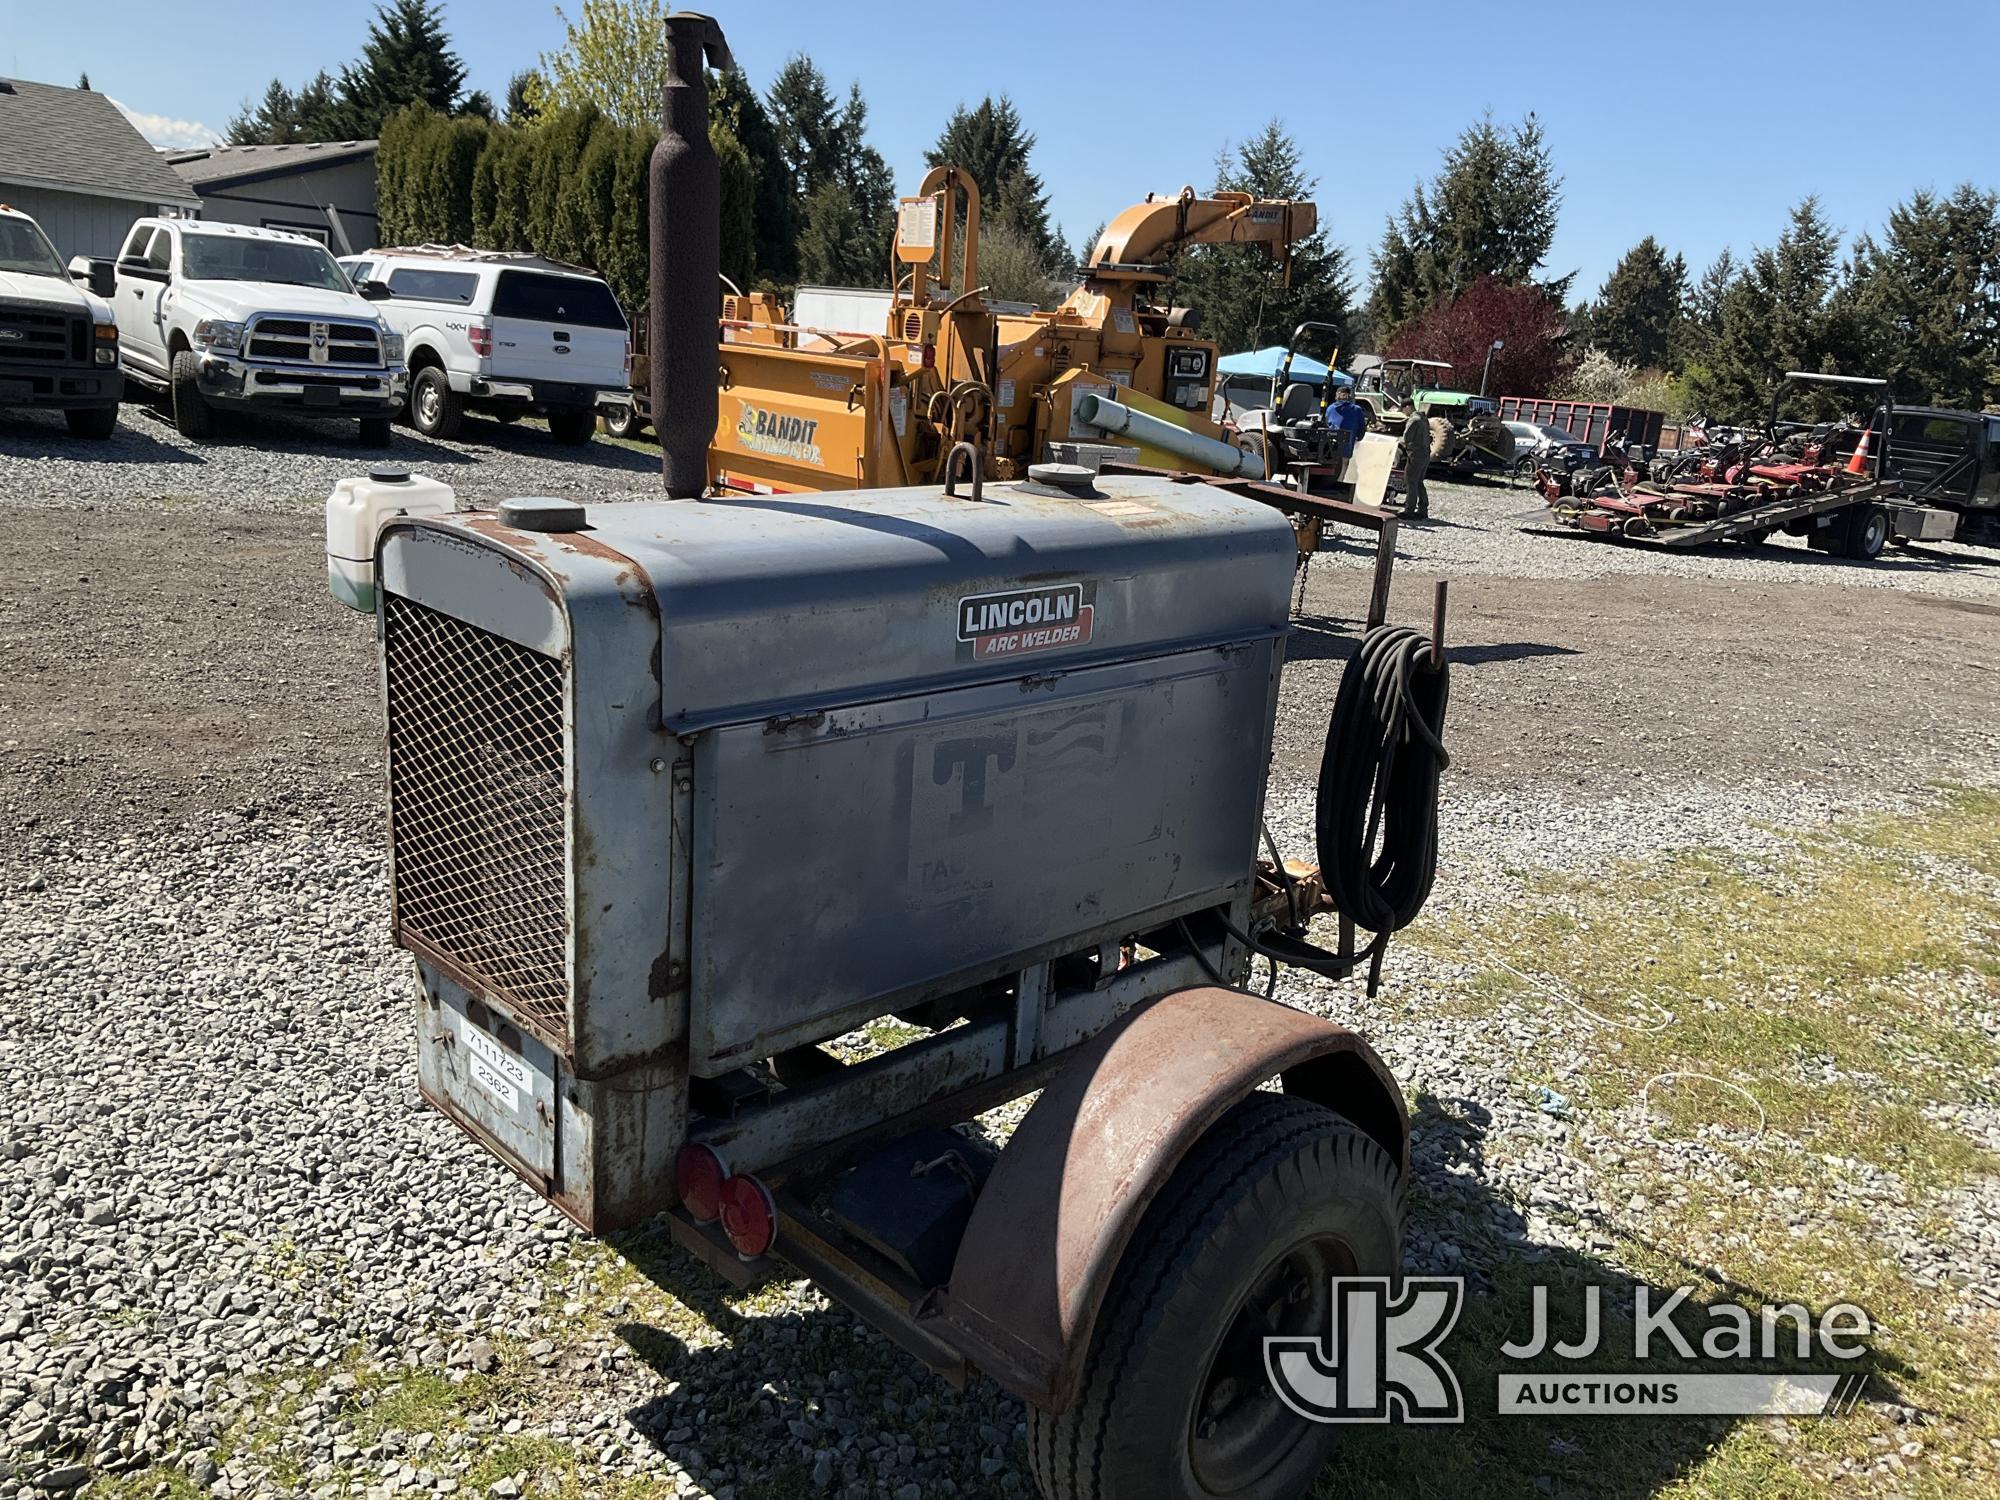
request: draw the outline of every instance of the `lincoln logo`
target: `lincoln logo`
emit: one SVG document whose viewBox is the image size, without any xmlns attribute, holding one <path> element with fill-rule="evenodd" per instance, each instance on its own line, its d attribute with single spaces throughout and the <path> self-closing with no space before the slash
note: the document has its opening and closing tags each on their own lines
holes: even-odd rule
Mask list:
<svg viewBox="0 0 2000 1500">
<path fill-rule="evenodd" d="M 1016 655 L 1084 644 L 1091 639 L 1094 607 L 1085 601 L 1082 585 L 1067 584 L 966 597 L 959 600 L 957 639 L 971 646 L 971 654 L 979 659 Z"/>
</svg>

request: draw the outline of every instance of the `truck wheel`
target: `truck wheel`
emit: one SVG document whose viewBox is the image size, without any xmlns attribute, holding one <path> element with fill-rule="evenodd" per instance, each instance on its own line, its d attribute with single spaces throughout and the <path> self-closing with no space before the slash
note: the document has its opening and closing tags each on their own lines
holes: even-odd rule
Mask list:
<svg viewBox="0 0 2000 1500">
<path fill-rule="evenodd" d="M 213 432 L 214 414 L 199 390 L 199 357 L 190 350 L 182 350 L 174 354 L 171 365 L 171 400 L 174 425 L 178 433 L 186 437 L 198 439 L 208 437 Z"/>
<path fill-rule="evenodd" d="M 365 447 L 379 448 L 389 446 L 392 441 L 392 420 L 386 416 L 365 416 L 358 419 L 358 442 Z"/>
<path fill-rule="evenodd" d="M 457 436 L 463 419 L 464 405 L 462 398 L 452 390 L 445 372 L 440 366 L 428 365 L 418 371 L 411 381 L 408 400 L 410 425 L 423 436 L 448 440 Z"/>
<path fill-rule="evenodd" d="M 643 433 L 646 424 L 631 406 L 612 407 L 602 419 L 605 432 L 614 438 L 635 439 Z"/>
<path fill-rule="evenodd" d="M 578 446 L 589 443 L 594 433 L 596 424 L 595 412 L 587 410 L 559 409 L 549 412 L 547 420 L 551 435 L 557 442 L 570 446 Z"/>
<path fill-rule="evenodd" d="M 1075 1404 L 1057 1417 L 1029 1408 L 1029 1450 L 1036 1482 L 1048 1500 L 1207 1500 L 1305 1494 L 1338 1436 L 1336 1428 L 1297 1416 L 1274 1394 L 1264 1367 L 1265 1336 L 1325 1336 L 1330 1320 L 1331 1277 L 1394 1275 L 1400 1265 L 1406 1190 L 1402 1173 L 1379 1145 L 1327 1108 L 1296 1098 L 1256 1092 L 1231 1109 L 1192 1150 L 1146 1213 L 1120 1266 L 1099 1317 Z"/>
<path fill-rule="evenodd" d="M 65 411 L 66 425 L 71 436 L 93 440 L 104 440 L 112 436 L 117 424 L 118 411 L 115 406 L 95 408 L 72 408 Z"/>
<path fill-rule="evenodd" d="M 1844 549 L 1844 555 L 1851 559 L 1871 561 L 1879 556 L 1888 538 L 1889 524 L 1887 512 L 1880 505 L 1866 504 L 1852 508 L 1848 515 Z"/>
</svg>

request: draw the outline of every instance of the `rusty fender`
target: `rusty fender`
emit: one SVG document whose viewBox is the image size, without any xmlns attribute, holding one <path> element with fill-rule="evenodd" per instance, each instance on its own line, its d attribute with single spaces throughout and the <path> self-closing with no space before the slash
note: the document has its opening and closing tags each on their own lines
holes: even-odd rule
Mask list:
<svg viewBox="0 0 2000 1500">
<path fill-rule="evenodd" d="M 1402 1096 L 1382 1062 L 1359 1036 L 1328 1021 L 1237 990 L 1205 987 L 1179 991 L 1140 1007 L 1077 1049 L 1019 1125 L 979 1198 L 937 1310 L 950 1338 L 1005 1387 L 1048 1412 L 1060 1412 L 1074 1400 L 1095 1322 L 1123 1253 L 1145 1211 L 1193 1145 L 1227 1109 L 1271 1077 L 1282 1077 L 1286 1092 L 1324 1103 L 1379 1142 L 1405 1171 L 1409 1160 L 1408 1119 Z"/>
</svg>

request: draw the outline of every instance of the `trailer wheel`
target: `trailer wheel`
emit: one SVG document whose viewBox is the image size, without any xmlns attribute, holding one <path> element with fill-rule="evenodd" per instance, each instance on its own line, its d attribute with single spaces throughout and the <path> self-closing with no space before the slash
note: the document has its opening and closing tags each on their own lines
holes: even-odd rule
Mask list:
<svg viewBox="0 0 2000 1500">
<path fill-rule="evenodd" d="M 1381 1146 L 1324 1106 L 1278 1094 L 1255 1093 L 1231 1109 L 1189 1153 L 1145 1215 L 1117 1271 L 1093 1335 L 1078 1399 L 1059 1416 L 1030 1409 L 1029 1450 L 1037 1485 L 1049 1500 L 1206 1500 L 1304 1494 L 1339 1434 L 1295 1414 L 1273 1393 L 1263 1364 L 1266 1335 L 1325 1335 L 1333 1276 L 1394 1274 L 1400 1264 L 1406 1190 L 1402 1173 Z"/>
<path fill-rule="evenodd" d="M 1879 556 L 1888 538 L 1889 524 L 1887 512 L 1879 505 L 1867 504 L 1854 507 L 1848 514 L 1844 549 L 1844 555 L 1853 560 L 1871 561 Z"/>
</svg>

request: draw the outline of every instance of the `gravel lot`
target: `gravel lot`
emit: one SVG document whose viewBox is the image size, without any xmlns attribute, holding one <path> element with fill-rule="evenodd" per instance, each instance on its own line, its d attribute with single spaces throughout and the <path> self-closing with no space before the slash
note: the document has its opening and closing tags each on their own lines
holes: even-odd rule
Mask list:
<svg viewBox="0 0 2000 1500">
<path fill-rule="evenodd" d="M 387 945 L 379 825 L 379 728 L 368 627 L 325 598 L 316 512 L 330 483 L 369 455 L 262 426 L 197 450 L 129 407 L 124 430 L 88 466 L 40 419 L 0 418 L 0 509 L 12 546 L 0 603 L 0 851 L 0 1499 L 77 1487 L 96 1471 L 168 1465 L 219 1494 L 511 1492 L 495 1454 L 598 1494 L 629 1478 L 660 1494 L 933 1496 L 1027 1493 L 1020 1408 L 983 1383 L 954 1395 L 801 1282 L 738 1297 L 645 1234 L 609 1247 L 587 1241 L 415 1097 L 407 959 Z M 2000 568 L 1941 548 L 1869 569 L 1806 555 L 1669 557 L 1521 534 L 1519 493 L 1437 487 L 1439 522 L 1406 528 L 1397 617 L 1427 620 L 1430 576 L 1452 576 L 1453 707 L 1441 919 L 1514 900 L 1535 870 L 1593 871 L 1676 847 L 1768 852 L 1830 819 L 1924 797 L 1928 781 L 2000 781 Z M 1469 969 L 1405 945 L 1394 948 L 1383 995 L 1288 981 L 1282 995 L 1373 1033 L 1421 1113 L 1410 1266 L 1490 1277 L 1505 1263 L 1603 1251 L 1629 1196 L 1624 1158 L 1535 1107 L 1516 1079 L 1509 1038 L 1529 1030 L 1598 1046 L 1586 1022 L 1537 996 L 1502 998 L 1475 1031 L 1423 1003 L 1469 983 Z M 428 444 L 398 430 L 395 456 L 484 501 L 531 491 L 600 500 L 651 494 L 652 457 L 600 442 L 579 458 L 532 431 L 478 424 L 470 444 Z M 1285 690 L 1271 822 L 1288 850 L 1310 849 L 1310 780 L 1364 574 L 1332 557 L 1315 565 Z M 2000 1193 L 1985 1179 L 1953 1198 L 1950 1242 L 1897 1230 L 1932 1271 L 1991 1285 L 2000 1251 Z M 442 1399 L 486 1393 L 443 1435 L 377 1397 L 427 1379 Z M 2000 1146 L 1991 1110 L 1964 1119 L 1966 1134 Z"/>
</svg>

